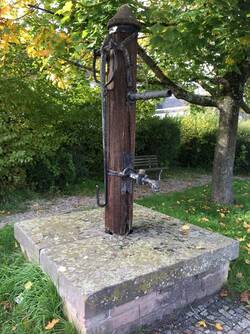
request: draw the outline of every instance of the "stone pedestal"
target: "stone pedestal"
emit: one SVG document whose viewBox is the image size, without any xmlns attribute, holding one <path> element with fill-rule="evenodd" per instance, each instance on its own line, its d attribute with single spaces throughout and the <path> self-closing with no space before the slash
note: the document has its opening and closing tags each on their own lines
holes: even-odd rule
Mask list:
<svg viewBox="0 0 250 334">
<path fill-rule="evenodd" d="M 142 325 L 149 324 L 195 301 L 218 291 L 227 279 L 228 263 L 238 257 L 239 246 L 237 241 L 225 237 L 191 225 L 188 235 L 182 235 L 182 227 L 183 223 L 178 220 L 142 207 L 135 204 L 134 211 L 134 228 L 132 234 L 122 237 L 109 235 L 104 233 L 103 209 L 97 209 L 72 213 L 20 222 L 15 225 L 15 237 L 30 260 L 37 262 L 41 266 L 42 270 L 50 276 L 64 302 L 65 312 L 82 334 L 128 334 Z"/>
</svg>

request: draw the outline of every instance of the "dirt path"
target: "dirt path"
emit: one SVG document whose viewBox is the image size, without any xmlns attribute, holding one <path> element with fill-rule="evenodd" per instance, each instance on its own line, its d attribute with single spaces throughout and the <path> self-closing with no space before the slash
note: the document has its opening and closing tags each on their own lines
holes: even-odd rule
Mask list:
<svg viewBox="0 0 250 334">
<path fill-rule="evenodd" d="M 28 210 L 24 212 L 19 213 L 10 215 L 0 216 L 0 228 L 8 224 L 14 223 L 20 221 L 37 217 L 44 217 L 49 216 L 55 214 L 66 213 L 77 210 L 84 210 L 96 207 L 96 203 L 95 196 L 70 196 L 68 197 L 60 197 L 50 200 L 46 200 L 42 199 L 37 201 L 32 201 L 29 203 Z M 161 192 L 166 193 L 180 191 L 187 188 L 203 185 L 209 183 L 211 179 L 211 177 L 207 175 L 201 175 L 196 177 L 190 178 L 181 179 L 171 178 L 161 181 Z M 135 198 L 139 198 L 153 194 L 148 187 L 144 186 L 142 187 L 135 187 Z"/>
</svg>

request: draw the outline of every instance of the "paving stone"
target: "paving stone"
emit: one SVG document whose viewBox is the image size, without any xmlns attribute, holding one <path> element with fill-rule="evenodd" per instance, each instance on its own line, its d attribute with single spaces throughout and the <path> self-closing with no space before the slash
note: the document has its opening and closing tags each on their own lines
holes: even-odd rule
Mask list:
<svg viewBox="0 0 250 334">
<path fill-rule="evenodd" d="M 212 325 L 217 322 L 223 325 L 223 329 L 222 334 L 250 334 L 250 321 L 249 319 L 250 311 L 247 307 L 243 305 L 237 300 L 224 299 L 219 297 L 219 295 L 214 295 L 212 299 L 206 300 L 201 304 L 204 309 L 203 313 L 199 313 L 201 306 L 199 305 L 195 305 L 191 306 L 191 310 L 187 310 L 171 321 L 171 325 L 175 327 L 177 331 L 176 334 L 183 334 L 187 332 L 203 334 L 219 334 Z M 155 326 L 154 330 L 150 332 L 146 334 L 155 334 L 159 332 L 161 334 L 166 334 L 165 328 L 170 324 L 165 317 L 159 326 Z M 196 326 L 198 319 L 203 320 L 208 324 L 208 328 L 202 329 L 197 328 Z M 234 317 L 229 313 L 232 312 L 236 315 Z M 207 316 L 201 315 L 206 311 Z"/>
</svg>

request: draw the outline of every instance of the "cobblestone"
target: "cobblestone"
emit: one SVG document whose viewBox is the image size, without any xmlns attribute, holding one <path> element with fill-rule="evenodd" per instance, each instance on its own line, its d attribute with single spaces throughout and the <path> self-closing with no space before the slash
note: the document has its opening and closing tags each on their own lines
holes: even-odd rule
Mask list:
<svg viewBox="0 0 250 334">
<path fill-rule="evenodd" d="M 152 329 L 146 329 L 141 333 L 146 334 L 221 334 L 250 334 L 250 307 L 242 304 L 237 299 L 233 300 L 226 298 L 222 298 L 218 295 L 216 295 L 201 303 L 203 304 L 190 306 L 175 318 L 170 320 L 166 318 L 162 322 Z M 216 331 L 214 326 L 216 322 L 223 326 L 223 331 Z M 199 320 L 204 320 L 207 326 L 206 328 L 202 328 L 197 325 Z"/>
</svg>

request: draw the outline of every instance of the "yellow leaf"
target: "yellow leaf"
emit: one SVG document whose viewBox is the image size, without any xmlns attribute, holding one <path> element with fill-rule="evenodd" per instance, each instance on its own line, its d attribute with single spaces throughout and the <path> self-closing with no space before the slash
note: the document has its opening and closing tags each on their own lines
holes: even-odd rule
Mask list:
<svg viewBox="0 0 250 334">
<path fill-rule="evenodd" d="M 37 51 L 36 54 L 38 56 L 44 57 L 48 57 L 50 53 L 49 50 L 39 50 L 41 51 Z"/>
<path fill-rule="evenodd" d="M 219 323 L 215 323 L 215 325 L 214 326 L 217 331 L 222 331 L 223 330 L 223 326 Z"/>
<path fill-rule="evenodd" d="M 188 234 L 190 230 L 190 226 L 187 224 L 183 224 L 185 225 L 182 225 L 181 229 L 181 233 L 185 235 L 187 235 Z"/>
<path fill-rule="evenodd" d="M 67 1 L 63 7 L 62 10 L 62 12 L 70 12 L 72 8 L 73 4 L 72 1 Z"/>
<path fill-rule="evenodd" d="M 240 42 L 240 44 L 248 46 L 250 45 L 250 36 L 248 35 L 244 35 L 246 36 L 243 36 L 239 38 Z"/>
<path fill-rule="evenodd" d="M 223 298 L 228 296 L 228 294 L 229 294 L 227 289 L 222 289 L 220 292 L 220 297 Z"/>
<path fill-rule="evenodd" d="M 202 217 L 201 220 L 201 221 L 208 222 L 210 220 L 206 217 Z"/>
<path fill-rule="evenodd" d="M 17 327 L 15 326 L 13 326 L 12 329 L 12 331 L 16 331 Z"/>
<path fill-rule="evenodd" d="M 225 61 L 225 63 L 229 65 L 233 65 L 235 62 L 235 60 L 230 57 L 227 57 Z"/>
<path fill-rule="evenodd" d="M 52 319 L 52 321 L 49 321 L 45 328 L 46 330 L 50 330 L 54 328 L 56 324 L 60 322 L 60 319 Z"/>
<path fill-rule="evenodd" d="M 2 18 L 10 13 L 11 9 L 11 8 L 8 4 L 7 6 L 0 8 L 0 17 L 2 17 Z"/>
<path fill-rule="evenodd" d="M 24 286 L 26 290 L 30 290 L 32 286 L 33 285 L 31 281 L 28 281 Z"/>
<path fill-rule="evenodd" d="M 236 278 L 241 279 L 243 278 L 243 274 L 240 272 L 239 271 L 236 275 Z"/>
<path fill-rule="evenodd" d="M 204 321 L 206 320 L 201 320 L 197 322 L 197 324 L 199 327 L 206 328 L 207 326 L 206 322 Z"/>
</svg>

